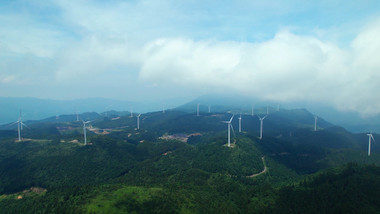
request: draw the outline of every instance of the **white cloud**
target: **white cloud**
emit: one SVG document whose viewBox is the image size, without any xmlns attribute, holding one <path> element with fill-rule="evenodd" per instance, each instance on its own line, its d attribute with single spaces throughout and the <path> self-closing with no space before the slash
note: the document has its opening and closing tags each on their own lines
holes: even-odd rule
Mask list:
<svg viewBox="0 0 380 214">
<path fill-rule="evenodd" d="M 0 29 L 0 41 L 3 50 L 5 50 L 10 54 L 32 54 L 39 57 L 47 57 L 52 58 L 57 51 L 64 45 L 64 42 L 67 42 L 67 36 L 62 32 L 47 25 L 36 22 L 32 16 L 21 14 L 10 14 L 4 15 L 0 14 L 0 25 L 2 26 Z"/>
<path fill-rule="evenodd" d="M 136 64 L 139 63 L 140 57 L 136 47 L 122 40 L 103 38 L 96 36 L 92 36 L 83 39 L 60 53 L 59 58 L 59 63 L 56 67 L 56 79 L 59 81 L 65 81 L 70 80 L 74 77 L 81 77 L 91 75 L 100 75 L 112 72 L 113 68 L 121 66 L 127 68 Z"/>
<path fill-rule="evenodd" d="M 194 41 L 189 39 L 179 38 L 160 39 L 147 44 L 144 50 L 145 56 L 141 70 L 140 77 L 145 80 L 180 86 L 208 88 L 210 90 L 218 89 L 231 90 L 253 96 L 276 101 L 289 101 L 310 100 L 330 103 L 339 109 L 360 112 L 364 115 L 376 114 L 380 112 L 380 94 L 375 92 L 380 90 L 379 83 L 380 78 L 380 61 L 378 57 L 380 53 L 380 24 L 375 22 L 362 31 L 353 42 L 353 48 L 345 50 L 331 43 L 325 42 L 313 37 L 307 37 L 296 35 L 286 31 L 277 33 L 273 39 L 260 43 L 250 43 L 207 41 Z"/>
<path fill-rule="evenodd" d="M 3 83 L 11 83 L 15 78 L 15 77 L 10 75 L 8 76 L 0 76 L 0 82 Z"/>
<path fill-rule="evenodd" d="M 327 103 L 343 110 L 352 110 L 367 114 L 380 113 L 380 104 L 378 83 L 380 63 L 378 59 L 380 47 L 380 20 L 371 23 L 361 30 L 356 27 L 363 22 L 360 16 L 352 29 L 351 22 L 341 24 L 345 27 L 334 24 L 340 20 L 331 20 L 332 25 L 309 23 L 307 19 L 323 18 L 325 21 L 336 16 L 346 17 L 345 12 L 350 6 L 344 7 L 340 14 L 329 15 L 324 9 L 329 3 L 316 4 L 282 1 L 244 1 L 237 3 L 160 1 L 114 1 L 107 3 L 100 1 L 74 1 L 56 0 L 47 6 L 37 4 L 38 11 L 16 9 L 0 15 L 0 81 L 5 89 L 13 81 L 41 87 L 46 85 L 75 86 L 80 82 L 83 88 L 100 85 L 106 85 L 110 82 L 123 85 L 113 92 L 104 87 L 91 87 L 93 95 L 104 94 L 119 94 L 120 89 L 142 91 L 146 88 L 153 88 L 157 95 L 160 90 L 174 91 L 178 94 L 189 94 L 207 90 L 214 92 L 233 91 L 270 100 L 282 101 L 297 100 L 310 100 Z M 144 87 L 137 89 L 136 69 Z M 340 40 L 350 38 L 353 33 L 357 35 L 352 43 Z M 79 91 L 67 87 L 67 95 Z M 320 13 L 312 13 L 315 6 Z M 352 44 L 349 48 L 341 45 L 348 43 Z M 125 84 L 126 79 L 135 84 Z M 44 11 L 53 7 L 55 11 Z M 289 31 L 277 29 L 295 29 Z M 260 38 L 253 41 L 249 38 Z"/>
</svg>

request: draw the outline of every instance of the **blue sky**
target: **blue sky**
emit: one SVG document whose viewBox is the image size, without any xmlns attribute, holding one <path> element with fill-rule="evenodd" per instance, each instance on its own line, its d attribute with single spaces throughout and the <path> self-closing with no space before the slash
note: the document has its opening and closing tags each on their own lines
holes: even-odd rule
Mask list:
<svg viewBox="0 0 380 214">
<path fill-rule="evenodd" d="M 380 1 L 199 1 L 195 0 L 185 1 L 70 1 L 64 0 L 38 1 L 14 0 L 0 2 L 0 96 L 35 97 L 61 99 L 73 99 L 91 97 L 104 97 L 125 100 L 156 100 L 186 96 L 190 99 L 204 94 L 232 92 L 278 102 L 297 101 L 328 103 L 341 110 L 359 112 L 364 115 L 371 115 L 380 113 L 380 96 L 378 83 L 380 79 Z"/>
</svg>

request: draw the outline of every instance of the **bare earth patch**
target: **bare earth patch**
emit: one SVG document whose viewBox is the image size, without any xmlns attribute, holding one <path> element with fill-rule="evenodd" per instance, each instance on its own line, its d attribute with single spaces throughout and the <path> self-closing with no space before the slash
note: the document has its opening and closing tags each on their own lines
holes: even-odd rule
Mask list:
<svg viewBox="0 0 380 214">
<path fill-rule="evenodd" d="M 171 135 L 165 134 L 163 136 L 159 137 L 159 139 L 168 140 L 178 140 L 182 142 L 187 142 L 189 138 L 189 137 L 196 136 L 202 136 L 202 134 L 200 133 L 185 134 L 181 134 L 181 133 L 179 134 L 175 134 Z"/>
</svg>

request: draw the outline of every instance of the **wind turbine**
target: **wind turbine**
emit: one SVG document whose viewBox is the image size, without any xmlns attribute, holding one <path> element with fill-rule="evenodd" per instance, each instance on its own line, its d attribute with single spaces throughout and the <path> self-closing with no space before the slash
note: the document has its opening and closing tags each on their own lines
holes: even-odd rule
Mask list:
<svg viewBox="0 0 380 214">
<path fill-rule="evenodd" d="M 211 107 L 209 103 L 208 108 L 208 113 L 212 112 L 211 111 Z"/>
<path fill-rule="evenodd" d="M 80 121 L 79 120 L 78 110 L 76 113 L 76 121 Z"/>
<path fill-rule="evenodd" d="M 230 140 L 230 133 L 231 127 L 233 131 L 233 129 L 232 124 L 231 124 L 234 117 L 234 115 L 232 115 L 231 119 L 228 121 L 222 121 L 223 123 L 227 123 L 228 127 L 228 147 L 232 146 L 231 145 Z"/>
<path fill-rule="evenodd" d="M 263 120 L 269 115 L 265 115 L 265 116 L 261 118 L 261 117 L 257 115 L 260 121 L 260 135 L 259 139 L 261 140 L 263 136 Z"/>
<path fill-rule="evenodd" d="M 111 108 L 112 106 L 113 108 L 113 104 L 111 104 L 105 107 L 105 117 L 108 117 L 108 112 Z"/>
<path fill-rule="evenodd" d="M 82 119 L 83 124 L 83 128 L 84 138 L 84 144 L 87 145 L 87 141 L 86 130 L 86 124 L 93 122 L 91 121 L 83 121 Z"/>
<path fill-rule="evenodd" d="M 137 117 L 137 128 L 139 131 L 139 127 L 140 121 L 139 123 L 140 119 L 139 119 L 141 115 L 141 112 Z"/>
<path fill-rule="evenodd" d="M 163 113 L 165 113 L 165 105 L 163 105 L 162 110 Z"/>
<path fill-rule="evenodd" d="M 19 117 L 17 121 L 11 124 L 12 126 L 12 124 L 16 124 L 17 122 L 18 130 L 18 140 L 20 143 L 21 139 L 21 131 L 23 126 L 28 127 L 22 122 L 21 117 L 21 110 L 20 113 Z"/>
<path fill-rule="evenodd" d="M 199 106 L 200 104 L 198 102 L 197 107 L 197 115 L 199 118 Z"/>
<path fill-rule="evenodd" d="M 130 115 L 131 113 L 130 117 L 133 117 L 133 107 L 131 107 L 131 108 Z"/>
<path fill-rule="evenodd" d="M 267 111 L 266 113 L 268 116 L 269 112 L 269 106 L 267 104 Z"/>
<path fill-rule="evenodd" d="M 317 122 L 318 118 L 315 114 L 314 118 L 315 122 L 314 120 L 314 131 L 317 131 Z"/>
<path fill-rule="evenodd" d="M 370 138 L 369 139 L 368 154 L 368 156 L 370 156 L 371 146 L 371 140 L 375 141 L 374 137 L 373 137 L 372 133 L 370 133 L 366 135 Z"/>
<path fill-rule="evenodd" d="M 254 116 L 254 105 L 252 105 L 251 108 L 251 115 Z"/>
<path fill-rule="evenodd" d="M 241 113 L 239 119 L 238 117 L 239 121 L 239 134 L 241 131 L 241 122 L 242 118 Z"/>
</svg>

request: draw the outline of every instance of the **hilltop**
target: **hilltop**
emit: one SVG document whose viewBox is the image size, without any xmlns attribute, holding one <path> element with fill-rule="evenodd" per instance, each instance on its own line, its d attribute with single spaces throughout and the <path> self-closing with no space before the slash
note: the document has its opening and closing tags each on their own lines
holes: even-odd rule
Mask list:
<svg viewBox="0 0 380 214">
<path fill-rule="evenodd" d="M 16 121 L 21 109 L 24 120 L 40 120 L 50 118 L 51 121 L 57 118 L 70 115 L 75 118 L 75 113 L 82 114 L 88 112 L 97 113 L 101 115 L 113 114 L 127 114 L 131 111 L 141 113 L 145 113 L 164 110 L 174 110 L 189 113 L 196 113 L 197 103 L 201 113 L 208 113 L 209 107 L 212 112 L 224 112 L 231 111 L 235 113 L 251 114 L 253 106 L 255 112 L 260 114 L 266 112 L 267 108 L 273 113 L 279 109 L 300 109 L 305 108 L 313 114 L 325 119 L 331 123 L 345 128 L 351 132 L 358 133 L 370 131 L 376 132 L 380 132 L 380 115 L 368 117 L 363 117 L 357 112 L 345 112 L 335 109 L 330 106 L 317 103 L 281 102 L 268 101 L 256 98 L 238 95 L 227 95 L 214 94 L 210 95 L 205 95 L 192 100 L 184 98 L 161 100 L 153 100 L 146 102 L 124 101 L 102 98 L 93 98 L 73 100 L 60 100 L 29 98 L 0 97 L 0 124 L 9 123 Z"/>
</svg>

